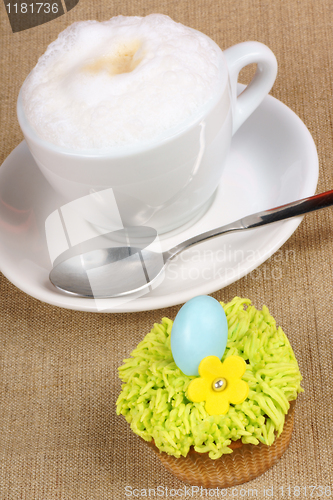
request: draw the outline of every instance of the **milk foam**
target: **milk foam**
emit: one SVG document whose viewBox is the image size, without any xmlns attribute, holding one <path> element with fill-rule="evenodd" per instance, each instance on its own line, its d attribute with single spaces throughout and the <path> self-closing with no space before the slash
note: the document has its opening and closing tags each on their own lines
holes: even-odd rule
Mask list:
<svg viewBox="0 0 333 500">
<path fill-rule="evenodd" d="M 104 22 L 90 21 L 74 23 L 59 35 L 58 39 L 52 42 L 22 86 L 22 98 L 25 115 L 40 137 L 54 144 L 74 149 L 109 148 L 120 145 L 130 145 L 151 140 L 186 120 L 194 114 L 216 93 L 219 82 L 219 49 L 210 39 L 201 33 L 173 21 L 169 17 L 159 14 L 153 14 L 143 18 L 118 16 Z"/>
</svg>

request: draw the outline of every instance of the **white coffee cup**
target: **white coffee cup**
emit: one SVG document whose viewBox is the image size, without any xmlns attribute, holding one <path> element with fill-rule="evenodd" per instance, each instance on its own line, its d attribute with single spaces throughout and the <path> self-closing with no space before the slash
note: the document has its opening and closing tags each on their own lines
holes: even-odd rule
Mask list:
<svg viewBox="0 0 333 500">
<path fill-rule="evenodd" d="M 252 41 L 238 44 L 222 52 L 217 46 L 222 77 L 219 92 L 184 123 L 146 143 L 130 146 L 117 146 L 108 151 L 97 150 L 77 151 L 54 145 L 40 138 L 28 121 L 23 110 L 21 91 L 18 99 L 17 110 L 19 122 L 30 151 L 41 171 L 51 185 L 67 202 L 111 188 L 116 201 L 119 213 L 114 214 L 114 208 L 102 203 L 94 212 L 90 207 L 85 216 L 88 221 L 105 228 L 114 226 L 114 217 L 121 218 L 123 226 L 147 225 L 157 230 L 159 234 L 175 229 L 204 213 L 210 203 L 220 181 L 233 134 L 259 105 L 270 90 L 275 80 L 277 72 L 276 58 L 270 49 L 261 43 Z M 241 95 L 237 97 L 237 81 L 240 70 L 251 63 L 257 63 L 257 73 Z"/>
</svg>

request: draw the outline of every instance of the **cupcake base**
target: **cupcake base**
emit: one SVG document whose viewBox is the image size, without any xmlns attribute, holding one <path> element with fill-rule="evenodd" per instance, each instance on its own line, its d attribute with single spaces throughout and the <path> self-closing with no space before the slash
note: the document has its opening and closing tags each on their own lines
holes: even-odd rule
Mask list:
<svg viewBox="0 0 333 500">
<path fill-rule="evenodd" d="M 294 400 L 290 404 L 290 408 L 285 420 L 283 431 L 270 447 L 260 442 L 258 445 L 248 444 L 242 444 L 240 440 L 232 443 L 233 453 L 225 455 L 216 460 L 210 459 L 208 453 L 198 453 L 192 447 L 187 456 L 178 458 L 171 456 L 164 452 L 160 452 L 153 442 L 146 442 L 155 452 L 165 467 L 179 479 L 188 484 L 192 485 L 201 486 L 205 488 L 226 488 L 242 484 L 255 478 L 264 473 L 277 462 L 288 447 L 291 437 L 293 428 L 295 404 Z"/>
</svg>

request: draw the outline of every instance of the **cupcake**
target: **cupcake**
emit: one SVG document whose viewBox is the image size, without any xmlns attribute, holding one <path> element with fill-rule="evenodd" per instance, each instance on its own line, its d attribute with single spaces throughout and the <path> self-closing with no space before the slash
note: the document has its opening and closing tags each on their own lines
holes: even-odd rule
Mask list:
<svg viewBox="0 0 333 500">
<path fill-rule="evenodd" d="M 262 474 L 277 462 L 287 448 L 291 438 L 296 397 L 304 390 L 299 386 L 302 379 L 296 359 L 287 337 L 264 305 L 261 311 L 252 306 L 250 300 L 236 297 L 229 303 L 220 303 L 208 296 L 200 296 L 190 300 L 181 308 L 174 321 L 165 317 L 160 324 L 156 324 L 118 370 L 123 383 L 117 403 L 117 415 L 122 414 L 130 425 L 133 432 L 142 438 L 157 454 L 161 461 L 173 474 L 186 483 L 207 488 L 224 488 L 244 483 Z"/>
</svg>

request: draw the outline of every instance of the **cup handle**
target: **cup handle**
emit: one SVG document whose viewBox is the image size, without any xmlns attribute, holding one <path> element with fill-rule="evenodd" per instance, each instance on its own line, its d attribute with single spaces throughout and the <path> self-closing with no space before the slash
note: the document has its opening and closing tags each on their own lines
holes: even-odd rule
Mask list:
<svg viewBox="0 0 333 500">
<path fill-rule="evenodd" d="M 233 135 L 244 122 L 260 104 L 271 89 L 274 83 L 277 73 L 277 61 L 275 56 L 271 50 L 265 45 L 259 42 L 250 41 L 235 45 L 223 51 L 228 66 L 231 90 L 233 125 L 232 135 Z M 240 70 L 251 63 L 257 63 L 257 70 L 252 80 L 242 93 L 237 98 L 237 83 Z"/>
</svg>

